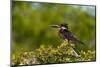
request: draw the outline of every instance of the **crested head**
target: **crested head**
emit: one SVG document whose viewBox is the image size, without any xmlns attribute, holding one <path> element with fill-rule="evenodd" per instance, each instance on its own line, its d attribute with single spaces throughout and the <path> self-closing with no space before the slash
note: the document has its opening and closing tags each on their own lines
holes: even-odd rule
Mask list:
<svg viewBox="0 0 100 67">
<path fill-rule="evenodd" d="M 51 25 L 51 27 L 61 29 L 68 29 L 68 24 L 67 23 L 64 23 L 56 25 Z"/>
<path fill-rule="evenodd" d="M 64 23 L 59 25 L 60 27 L 60 28 L 64 29 L 68 29 L 68 24 Z"/>
</svg>

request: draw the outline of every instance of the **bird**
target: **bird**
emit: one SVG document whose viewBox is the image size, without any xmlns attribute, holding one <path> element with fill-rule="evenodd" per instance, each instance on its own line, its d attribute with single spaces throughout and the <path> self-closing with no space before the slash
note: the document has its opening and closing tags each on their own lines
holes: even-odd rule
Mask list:
<svg viewBox="0 0 100 67">
<path fill-rule="evenodd" d="M 65 40 L 67 39 L 68 43 L 71 42 L 75 44 L 78 44 L 76 43 L 81 44 L 85 44 L 81 41 L 70 31 L 67 23 L 63 23 L 61 24 L 55 25 L 51 25 L 51 27 L 56 28 L 60 29 L 59 30 L 59 32 L 58 32 L 61 38 Z"/>
</svg>

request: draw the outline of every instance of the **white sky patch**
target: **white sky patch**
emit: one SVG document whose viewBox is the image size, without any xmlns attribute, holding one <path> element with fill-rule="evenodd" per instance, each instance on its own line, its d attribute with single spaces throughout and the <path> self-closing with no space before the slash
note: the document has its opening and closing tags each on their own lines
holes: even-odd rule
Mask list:
<svg viewBox="0 0 100 67">
<path fill-rule="evenodd" d="M 80 8 L 81 10 L 86 12 L 90 15 L 95 16 L 95 10 L 96 12 L 95 7 L 95 6 L 83 5 L 70 5 L 75 8 Z"/>
</svg>

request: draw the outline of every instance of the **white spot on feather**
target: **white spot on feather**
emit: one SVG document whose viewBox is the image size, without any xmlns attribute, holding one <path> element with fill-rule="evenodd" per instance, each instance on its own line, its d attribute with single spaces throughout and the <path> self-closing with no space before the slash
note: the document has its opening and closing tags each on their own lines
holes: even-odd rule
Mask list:
<svg viewBox="0 0 100 67">
<path fill-rule="evenodd" d="M 66 27 L 61 27 L 61 29 L 66 29 Z"/>
</svg>

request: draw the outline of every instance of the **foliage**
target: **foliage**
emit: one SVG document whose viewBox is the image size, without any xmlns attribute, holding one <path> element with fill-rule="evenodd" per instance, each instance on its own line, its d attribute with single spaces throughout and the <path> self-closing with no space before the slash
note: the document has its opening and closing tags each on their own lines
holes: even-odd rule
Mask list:
<svg viewBox="0 0 100 67">
<path fill-rule="evenodd" d="M 29 50 L 29 51 L 40 47 L 41 44 L 48 45 L 53 45 L 53 47 L 55 47 L 61 43 L 61 40 L 58 35 L 58 30 L 52 29 L 48 26 L 50 25 L 63 23 L 68 23 L 68 25 L 70 29 L 79 39 L 87 44 L 89 44 L 84 46 L 85 48 L 83 49 L 94 49 L 95 45 L 95 16 L 87 13 L 92 13 L 88 11 L 86 12 L 82 10 L 81 10 L 83 6 L 84 8 L 87 7 L 94 8 L 94 6 L 90 6 L 76 5 L 58 4 L 50 3 L 41 3 L 29 2 L 17 1 L 13 1 L 12 4 L 12 35 L 13 49 L 13 53 L 14 53 L 18 52 L 15 50 L 18 50 L 22 48 Z M 79 7 L 81 8 L 75 8 L 75 6 Z"/>
<path fill-rule="evenodd" d="M 47 3 L 40 3 L 32 2 L 16 1 L 12 1 L 12 38 L 12 62 L 13 60 L 12 64 L 14 65 L 33 64 L 39 64 L 58 63 L 74 62 L 81 61 L 91 61 L 95 60 L 95 39 L 95 26 L 96 24 L 95 15 L 91 15 L 93 14 L 89 11 L 94 11 L 93 13 L 95 13 L 95 10 L 88 10 L 86 11 L 82 10 L 83 6 L 86 10 L 86 8 L 95 8 L 95 6 L 74 5 L 65 4 Z M 68 23 L 69 28 L 71 32 L 76 35 L 78 39 L 85 43 L 85 45 L 84 46 L 78 45 L 80 44 L 75 45 L 75 48 L 73 48 L 79 55 L 79 57 L 75 57 L 72 51 L 73 51 L 71 47 L 69 47 L 65 44 L 61 44 L 62 41 L 58 34 L 58 30 L 52 29 L 48 25 L 59 24 L 61 23 Z"/>
<path fill-rule="evenodd" d="M 47 46 L 41 45 L 42 46 L 34 51 L 26 52 L 22 51 L 16 58 L 14 54 L 12 59 L 13 65 L 25 65 L 40 64 L 45 64 L 60 63 L 74 62 L 89 61 L 95 61 L 96 60 L 95 57 L 95 51 L 88 50 L 86 51 L 81 50 L 78 55 L 79 56 L 75 56 L 72 49 L 69 49 L 73 46 L 71 46 L 66 42 L 62 43 L 59 47 L 58 45 L 57 48 L 53 48 L 52 46 L 45 47 Z"/>
</svg>

